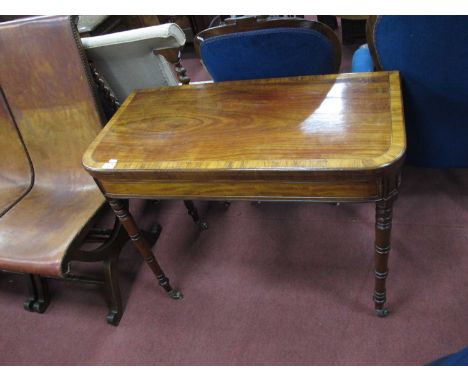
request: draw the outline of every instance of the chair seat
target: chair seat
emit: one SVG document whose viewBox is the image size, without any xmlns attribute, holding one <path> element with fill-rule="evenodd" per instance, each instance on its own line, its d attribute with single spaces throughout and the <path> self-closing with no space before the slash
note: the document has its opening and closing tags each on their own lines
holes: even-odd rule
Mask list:
<svg viewBox="0 0 468 382">
<path fill-rule="evenodd" d="M 39 274 L 45 276 L 61 276 L 67 272 L 67 264 L 64 260 L 69 249 L 104 202 L 103 196 L 92 182 L 87 185 L 83 183 L 80 190 L 63 189 L 56 192 L 53 185 L 49 188 L 35 186 L 21 201 L 0 218 L 0 268 L 7 271 Z M 69 211 L 73 211 L 72 216 Z"/>
<path fill-rule="evenodd" d="M 0 216 L 2 216 L 9 208 L 20 200 L 28 190 L 30 185 L 29 181 L 25 179 L 16 179 L 8 177 L 6 174 L 0 174 Z"/>
</svg>

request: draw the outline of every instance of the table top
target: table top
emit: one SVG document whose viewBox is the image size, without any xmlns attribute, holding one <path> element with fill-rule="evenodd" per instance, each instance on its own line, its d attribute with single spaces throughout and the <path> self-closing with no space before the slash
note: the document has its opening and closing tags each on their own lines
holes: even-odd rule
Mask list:
<svg viewBox="0 0 468 382">
<path fill-rule="evenodd" d="M 258 173 L 280 171 L 371 171 L 385 168 L 400 160 L 404 154 L 406 145 L 399 76 L 398 72 L 378 72 L 237 81 L 140 90 L 131 94 L 84 154 L 83 165 L 93 175 L 139 172 L 189 173 L 247 171 Z"/>
</svg>

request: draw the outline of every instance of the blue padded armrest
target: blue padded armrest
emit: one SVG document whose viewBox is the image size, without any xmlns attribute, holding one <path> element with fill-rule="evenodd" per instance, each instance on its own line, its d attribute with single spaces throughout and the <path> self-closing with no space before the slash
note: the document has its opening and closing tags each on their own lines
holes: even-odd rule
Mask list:
<svg viewBox="0 0 468 382">
<path fill-rule="evenodd" d="M 352 73 L 361 72 L 374 72 L 374 67 L 371 55 L 367 43 L 358 48 L 353 55 L 352 62 Z"/>
</svg>

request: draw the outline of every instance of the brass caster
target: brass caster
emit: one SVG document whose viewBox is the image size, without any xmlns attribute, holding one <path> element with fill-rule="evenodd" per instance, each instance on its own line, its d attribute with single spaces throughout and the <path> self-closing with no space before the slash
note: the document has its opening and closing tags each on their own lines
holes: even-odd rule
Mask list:
<svg viewBox="0 0 468 382">
<path fill-rule="evenodd" d="M 35 300 L 31 298 L 30 298 L 26 300 L 23 305 L 25 310 L 30 311 L 28 312 L 33 312 L 34 310 L 34 304 Z"/>
<path fill-rule="evenodd" d="M 205 222 L 200 221 L 200 222 L 197 223 L 197 224 L 201 230 L 207 230 L 208 228 L 208 224 Z"/>
<path fill-rule="evenodd" d="M 119 313 L 115 311 L 110 311 L 106 317 L 107 323 L 114 326 L 118 326 L 119 323 L 121 318 L 121 315 L 117 314 Z"/>
<path fill-rule="evenodd" d="M 375 311 L 378 317 L 384 317 L 389 316 L 387 315 L 391 312 L 386 308 L 381 308 L 383 309 L 375 309 Z"/>
<path fill-rule="evenodd" d="M 176 300 L 184 299 L 183 298 L 183 293 L 175 289 L 170 290 L 172 291 L 167 292 L 168 296 L 173 299 Z"/>
</svg>

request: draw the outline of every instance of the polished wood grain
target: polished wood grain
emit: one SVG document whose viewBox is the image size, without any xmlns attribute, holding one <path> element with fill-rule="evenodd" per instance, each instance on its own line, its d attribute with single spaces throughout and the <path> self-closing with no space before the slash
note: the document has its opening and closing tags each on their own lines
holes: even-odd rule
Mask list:
<svg viewBox="0 0 468 382">
<path fill-rule="evenodd" d="M 352 199 L 378 199 L 381 194 L 377 175 L 387 172 L 392 164 L 400 162 L 406 148 L 401 101 L 399 75 L 395 72 L 298 77 L 196 85 L 180 88 L 169 87 L 140 91 L 132 94 L 86 152 L 83 161 L 86 168 L 111 196 L 119 195 L 166 198 L 183 197 L 199 199 L 228 198 L 254 199 L 263 198 L 285 199 L 298 198 L 342 198 L 346 196 Z"/>
<path fill-rule="evenodd" d="M 200 56 L 200 45 L 203 41 L 212 37 L 235 33 L 276 28 L 302 28 L 316 31 L 322 34 L 331 42 L 333 51 L 333 72 L 338 73 L 341 62 L 341 45 L 336 35 L 332 29 L 323 23 L 299 18 L 266 18 L 265 16 L 247 17 L 230 18 L 226 19 L 224 24 L 219 26 L 206 29 L 198 33 L 194 39 L 194 45 L 196 53 Z"/>
</svg>

